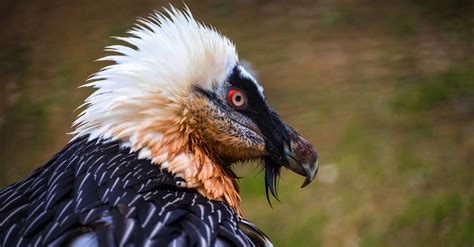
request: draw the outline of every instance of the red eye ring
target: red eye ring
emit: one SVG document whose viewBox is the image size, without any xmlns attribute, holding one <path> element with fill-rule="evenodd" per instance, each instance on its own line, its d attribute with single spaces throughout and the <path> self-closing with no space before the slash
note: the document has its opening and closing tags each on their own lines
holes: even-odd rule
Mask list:
<svg viewBox="0 0 474 247">
<path fill-rule="evenodd" d="M 241 108 L 245 106 L 246 102 L 246 98 L 243 92 L 237 89 L 233 89 L 229 90 L 227 97 L 228 102 L 234 107 L 237 108 Z"/>
</svg>

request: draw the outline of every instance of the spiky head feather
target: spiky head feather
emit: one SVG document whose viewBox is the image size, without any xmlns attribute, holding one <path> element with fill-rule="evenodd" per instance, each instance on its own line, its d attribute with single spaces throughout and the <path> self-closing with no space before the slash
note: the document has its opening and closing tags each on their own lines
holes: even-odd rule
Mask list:
<svg viewBox="0 0 474 247">
<path fill-rule="evenodd" d="M 113 45 L 105 49 L 118 54 L 103 57 L 100 61 L 113 61 L 113 65 L 108 66 L 90 78 L 90 82 L 83 86 L 97 89 L 85 102 L 86 109 L 81 113 L 75 122 L 76 129 L 73 133 L 75 137 L 90 135 L 90 139 L 101 138 L 119 138 L 134 143 L 141 129 L 152 123 L 175 117 L 180 109 L 176 106 L 183 103 L 189 95 L 193 85 L 198 85 L 202 88 L 210 90 L 219 83 L 223 83 L 230 70 L 234 67 L 238 60 L 235 47 L 230 40 L 223 36 L 214 29 L 197 22 L 193 17 L 188 8 L 184 13 L 172 7 L 165 10 L 168 16 L 156 12 L 147 19 L 139 19 L 135 28 L 128 32 L 132 36 L 118 39 L 126 43 L 126 45 Z M 148 138 L 159 138 L 161 133 L 156 133 Z"/>
</svg>

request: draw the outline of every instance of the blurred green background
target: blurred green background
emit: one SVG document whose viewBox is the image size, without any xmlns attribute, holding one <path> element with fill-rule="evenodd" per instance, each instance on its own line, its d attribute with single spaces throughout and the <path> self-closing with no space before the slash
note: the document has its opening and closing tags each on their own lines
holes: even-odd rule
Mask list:
<svg viewBox="0 0 474 247">
<path fill-rule="evenodd" d="M 274 202 L 274 210 L 265 201 L 262 174 L 255 166 L 240 167 L 244 215 L 263 229 L 278 246 L 472 246 L 474 241 L 474 9 L 472 0 L 357 1 L 353 0 L 329 1 L 209 1 L 186 1 L 196 18 L 214 26 L 235 41 L 241 59 L 251 61 L 271 103 L 284 119 L 314 144 L 320 156 L 320 171 L 314 183 L 304 189 L 298 188 L 304 179 L 285 171 L 279 185 L 281 203 Z M 0 186 L 5 186 L 23 177 L 44 162 L 67 142 L 71 124 L 78 112 L 73 112 L 91 91 L 87 89 L 76 90 L 90 75 L 106 64 L 92 61 L 105 55 L 102 47 L 115 43 L 108 37 L 123 35 L 132 25 L 137 16 L 145 16 L 152 10 L 167 6 L 167 1 L 143 0 L 66 1 L 60 0 L 3 0 L 0 4 L 0 76 Z M 182 1 L 171 1 L 176 7 L 183 7 Z"/>
</svg>

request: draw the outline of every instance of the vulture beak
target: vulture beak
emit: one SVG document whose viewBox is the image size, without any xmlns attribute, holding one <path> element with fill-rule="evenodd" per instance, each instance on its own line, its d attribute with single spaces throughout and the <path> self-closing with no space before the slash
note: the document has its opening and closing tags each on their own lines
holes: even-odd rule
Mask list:
<svg viewBox="0 0 474 247">
<path fill-rule="evenodd" d="M 307 177 L 301 186 L 301 188 L 306 186 L 313 181 L 317 173 L 319 167 L 317 154 L 314 150 L 310 142 L 305 139 L 295 132 L 291 130 L 294 133 L 291 133 L 290 146 L 285 145 L 285 156 L 288 162 L 284 164 L 285 167 L 296 173 L 305 177 Z"/>
<path fill-rule="evenodd" d="M 305 180 L 301 186 L 304 187 L 313 181 L 318 171 L 318 157 L 310 142 L 305 139 L 290 127 L 283 122 L 273 111 L 268 115 L 270 116 L 265 125 L 260 124 L 260 126 L 265 126 L 262 128 L 267 141 L 266 147 L 268 155 L 264 157 L 265 171 L 265 179 L 267 199 L 269 202 L 269 191 L 278 201 L 278 195 L 276 190 L 278 178 L 280 174 L 280 168 L 283 166 L 300 175 L 304 176 Z"/>
</svg>

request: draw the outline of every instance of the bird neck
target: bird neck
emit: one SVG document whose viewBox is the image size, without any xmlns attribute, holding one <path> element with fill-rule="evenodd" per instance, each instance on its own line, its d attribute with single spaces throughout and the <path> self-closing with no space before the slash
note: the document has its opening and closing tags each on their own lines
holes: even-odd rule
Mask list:
<svg viewBox="0 0 474 247">
<path fill-rule="evenodd" d="M 151 159 L 150 160 L 161 168 L 169 171 L 175 176 L 183 178 L 186 182 L 179 185 L 179 186 L 197 190 L 203 196 L 211 200 L 222 201 L 226 203 L 236 211 L 241 216 L 240 204 L 241 200 L 237 183 L 235 176 L 231 176 L 225 168 L 224 164 L 219 164 L 207 154 L 206 150 L 203 150 L 200 146 L 186 138 L 178 131 L 174 132 L 168 128 L 161 138 L 156 139 L 152 142 L 150 138 L 140 138 L 139 134 L 137 140 L 145 140 L 131 143 L 132 149 L 140 152 L 139 157 Z M 149 132 L 145 130 L 142 135 Z"/>
</svg>

